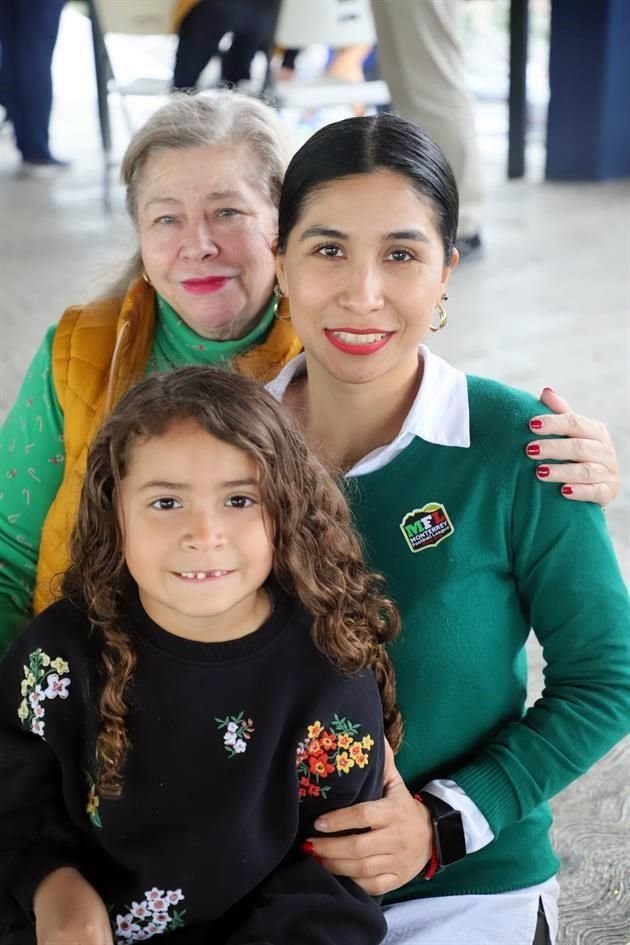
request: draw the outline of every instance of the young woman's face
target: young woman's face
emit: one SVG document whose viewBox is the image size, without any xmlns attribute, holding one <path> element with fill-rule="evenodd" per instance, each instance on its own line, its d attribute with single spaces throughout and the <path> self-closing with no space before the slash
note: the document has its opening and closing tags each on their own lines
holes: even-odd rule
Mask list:
<svg viewBox="0 0 630 945">
<path fill-rule="evenodd" d="M 273 559 L 271 531 L 262 508 L 256 463 L 238 448 L 217 440 L 191 421 L 175 425 L 163 435 L 138 443 L 131 450 L 127 473 L 121 484 L 120 510 L 127 566 L 139 589 L 141 602 L 149 616 L 166 630 L 180 636 L 210 642 L 233 639 L 256 629 L 267 615 L 268 598 L 261 588 L 271 572 Z"/>
<path fill-rule="evenodd" d="M 315 192 L 308 198 L 297 223 L 290 234 L 285 253 L 277 258 L 277 276 L 282 290 L 288 295 L 293 324 L 309 358 L 315 361 L 329 374 L 345 383 L 366 383 L 395 371 L 403 380 L 417 371 L 417 347 L 427 334 L 436 305 L 440 301 L 458 257 L 456 250 L 451 263 L 445 266 L 443 246 L 430 205 L 413 191 L 404 177 L 386 170 L 337 180 Z"/>
<path fill-rule="evenodd" d="M 246 147 L 226 148 L 201 146 L 192 148 L 159 152 L 149 157 L 144 167 L 138 197 L 138 224 L 141 255 L 146 273 L 155 288 L 193 330 L 203 338 L 222 340 L 243 337 L 254 327 L 272 292 L 274 273 L 272 246 L 277 225 L 276 212 L 270 201 L 252 182 L 256 180 L 256 169 Z"/>
</svg>

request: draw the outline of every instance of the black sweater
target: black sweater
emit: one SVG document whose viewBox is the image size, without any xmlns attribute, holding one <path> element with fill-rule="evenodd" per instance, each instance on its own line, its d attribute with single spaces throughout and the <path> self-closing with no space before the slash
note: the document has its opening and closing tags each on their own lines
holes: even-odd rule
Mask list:
<svg viewBox="0 0 630 945">
<path fill-rule="evenodd" d="M 78 607 L 66 599 L 51 606 L 28 626 L 0 664 L 0 942 L 4 945 L 25 945 L 34 941 L 31 907 L 34 890 L 49 872 L 64 865 L 76 866 L 97 889 L 110 912 L 116 942 L 135 942 L 159 935 L 159 942 L 185 945 L 368 945 L 382 941 L 386 929 L 379 906 L 350 881 L 329 875 L 300 845 L 320 813 L 381 796 L 384 753 L 382 710 L 376 684 L 371 672 L 345 677 L 313 646 L 308 614 L 276 590 L 273 615 L 259 630 L 235 641 L 207 644 L 175 637 L 152 622 L 137 601 L 125 618 L 135 642 L 138 663 L 130 690 L 128 724 L 132 747 L 123 770 L 124 786 L 120 800 L 99 799 L 93 785 L 101 638 Z"/>
</svg>

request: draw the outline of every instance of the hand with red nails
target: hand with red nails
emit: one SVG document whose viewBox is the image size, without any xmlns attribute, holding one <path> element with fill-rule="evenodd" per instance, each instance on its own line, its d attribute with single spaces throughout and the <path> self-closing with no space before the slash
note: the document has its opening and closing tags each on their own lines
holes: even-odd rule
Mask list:
<svg viewBox="0 0 630 945">
<path fill-rule="evenodd" d="M 543 439 L 530 442 L 526 447 L 526 454 L 536 462 L 546 464 L 536 470 L 540 482 L 560 484 L 562 495 L 571 500 L 593 502 L 603 507 L 610 503 L 618 494 L 620 482 L 618 458 L 610 435 L 604 424 L 573 413 L 568 402 L 547 386 L 540 396 L 540 401 L 554 413 L 534 417 L 530 422 L 530 430 Z M 546 460 L 556 460 L 547 466 Z"/>
<path fill-rule="evenodd" d="M 350 830 L 367 831 L 344 836 L 309 838 L 310 851 L 330 873 L 349 877 L 370 895 L 381 895 L 401 886 L 419 873 L 430 859 L 432 848 L 432 826 L 428 809 L 417 802 L 405 785 L 397 770 L 391 748 L 386 744 L 383 798 L 331 812 L 315 821 L 315 829 L 328 833 Z"/>
</svg>

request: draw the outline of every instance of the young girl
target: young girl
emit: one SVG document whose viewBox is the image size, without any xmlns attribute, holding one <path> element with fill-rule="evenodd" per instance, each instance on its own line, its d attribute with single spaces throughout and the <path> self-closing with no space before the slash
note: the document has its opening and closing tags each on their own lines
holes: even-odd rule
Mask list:
<svg viewBox="0 0 630 945">
<path fill-rule="evenodd" d="M 124 397 L 99 433 L 91 449 L 63 597 L 29 625 L 0 665 L 0 877 L 3 887 L 4 943 L 83 945 L 143 941 L 158 935 L 166 943 L 364 945 L 381 942 L 386 928 L 378 905 L 352 881 L 332 877 L 308 852 L 314 818 L 331 809 L 382 796 L 385 734 L 395 750 L 402 739 L 392 669 L 383 645 L 394 638 L 399 621 L 376 576 L 366 572 L 344 500 L 271 396 L 247 379 L 211 368 L 187 368 L 146 379 Z"/>
</svg>

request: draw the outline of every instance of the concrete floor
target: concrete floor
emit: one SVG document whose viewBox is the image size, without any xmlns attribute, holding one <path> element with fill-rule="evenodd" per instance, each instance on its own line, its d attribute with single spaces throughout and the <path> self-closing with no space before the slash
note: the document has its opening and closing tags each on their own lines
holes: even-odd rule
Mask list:
<svg viewBox="0 0 630 945">
<path fill-rule="evenodd" d="M 630 307 L 629 236 L 630 181 L 579 185 L 541 183 L 539 171 L 541 154 L 536 146 L 529 151 L 530 179 L 514 182 L 504 180 L 505 139 L 494 134 L 480 135 L 486 182 L 484 217 L 485 259 L 461 267 L 450 284 L 449 327 L 432 341 L 434 349 L 466 371 L 488 375 L 535 393 L 548 384 L 568 398 L 575 410 L 606 421 L 616 443 L 624 481 L 622 493 L 608 511 L 608 522 L 625 576 L 630 579 L 630 350 L 629 311 Z M 52 136 L 59 154 L 73 158 L 73 169 L 54 181 L 34 182 L 15 179 L 17 159 L 9 139 L 0 136 L 0 326 L 2 333 L 0 419 L 11 404 L 21 378 L 45 328 L 56 319 L 67 305 L 91 298 L 107 284 L 130 249 L 131 237 L 122 212 L 122 194 L 115 188 L 113 214 L 104 214 L 101 201 L 101 174 L 89 58 L 82 43 L 66 61 L 82 71 L 80 84 L 72 78 L 58 87 Z M 630 945 L 627 855 L 630 799 L 627 790 L 630 746 L 625 742 L 554 800 L 555 842 L 562 861 L 561 945 Z M 532 699 L 540 688 L 540 654 L 532 644 Z M 75 21 L 66 16 L 57 61 Z"/>
</svg>

